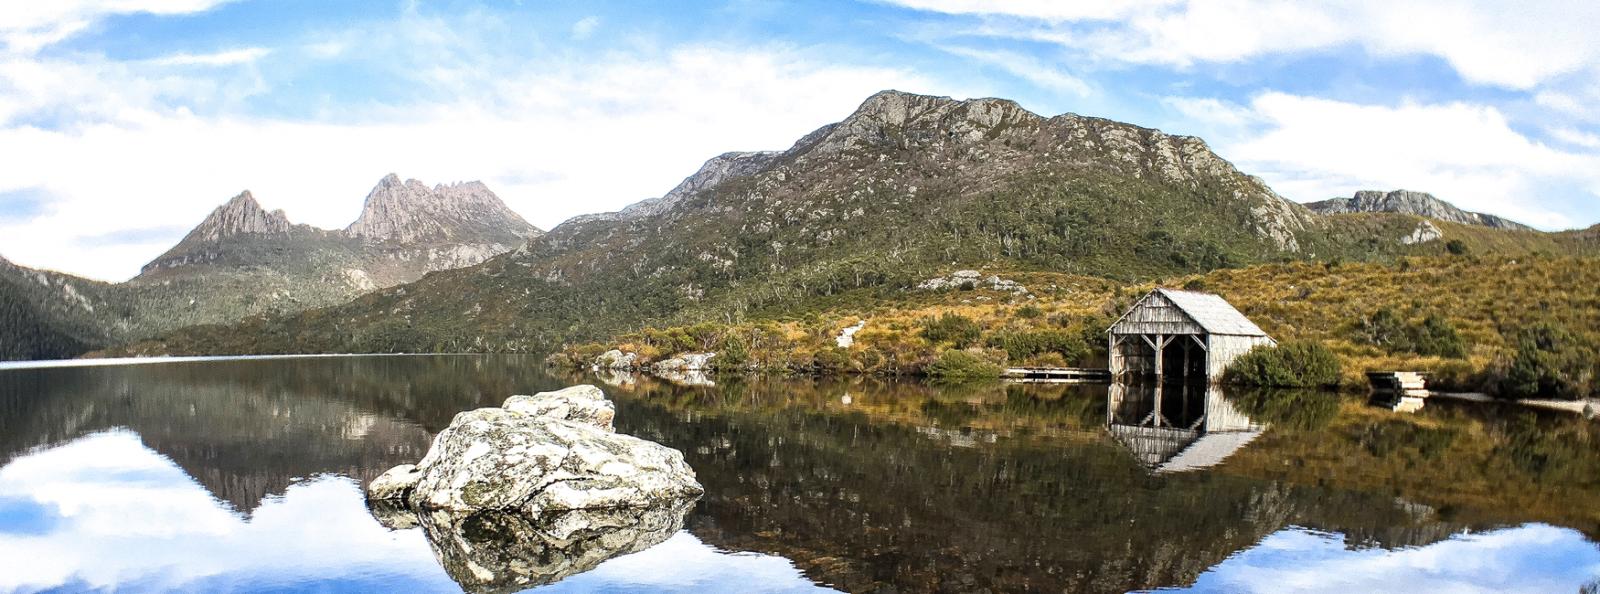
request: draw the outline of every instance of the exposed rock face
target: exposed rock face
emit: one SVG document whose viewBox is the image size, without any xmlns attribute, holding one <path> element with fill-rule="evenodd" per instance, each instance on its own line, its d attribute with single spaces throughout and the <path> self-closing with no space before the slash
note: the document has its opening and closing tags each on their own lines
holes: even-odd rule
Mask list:
<svg viewBox="0 0 1600 594">
<path fill-rule="evenodd" d="M 530 415 L 557 418 L 595 426 L 606 431 L 614 431 L 613 421 L 615 414 L 614 406 L 597 386 L 579 385 L 556 391 L 539 393 L 532 396 L 516 395 L 507 400 L 503 406 L 506 410 Z"/>
<path fill-rule="evenodd" d="M 1409 214 L 1448 222 L 1502 229 L 1523 230 L 1532 229 L 1525 225 L 1496 216 L 1463 210 L 1428 193 L 1403 190 L 1396 190 L 1385 193 L 1380 191 L 1358 191 L 1352 198 L 1339 198 L 1305 204 L 1310 210 L 1322 214 L 1373 212 L 1383 212 Z"/>
<path fill-rule="evenodd" d="M 1414 245 L 1437 240 L 1443 237 L 1443 233 L 1434 225 L 1430 222 L 1425 220 L 1420 222 L 1410 235 L 1400 239 L 1402 243 L 1408 245 Z"/>
<path fill-rule="evenodd" d="M 755 152 L 730 152 L 719 155 L 705 162 L 701 168 L 666 194 L 658 198 L 647 199 L 631 205 L 618 212 L 581 215 L 568 221 L 579 223 L 595 221 L 634 220 L 664 213 L 674 207 L 685 197 L 714 187 L 728 179 L 750 175 L 766 168 L 780 152 L 775 151 Z"/>
<path fill-rule="evenodd" d="M 637 357 L 636 353 L 625 353 L 616 349 L 612 349 L 596 357 L 593 363 L 594 368 L 598 369 L 621 370 L 632 370 L 638 368 Z"/>
<path fill-rule="evenodd" d="M 269 212 L 260 206 L 248 189 L 217 208 L 199 225 L 190 232 L 183 241 L 214 241 L 240 234 L 260 234 L 264 235 L 286 233 L 290 230 L 291 226 L 284 212 L 280 210 Z"/>
<path fill-rule="evenodd" d="M 682 353 L 671 358 L 656 362 L 651 366 L 653 371 L 660 372 L 671 372 L 704 371 L 712 369 L 711 361 L 717 353 Z"/>
<path fill-rule="evenodd" d="M 398 467 L 378 478 L 368 490 L 369 500 L 402 502 L 413 509 L 464 512 L 495 510 L 534 514 L 585 509 L 642 507 L 675 504 L 685 498 L 698 497 L 703 491 L 680 452 L 652 442 L 612 432 L 610 402 L 595 398 L 597 389 L 571 388 L 560 391 L 510 399 L 506 408 L 486 408 L 460 413 L 437 435 L 427 454 L 414 468 Z"/>
<path fill-rule="evenodd" d="M 396 174 L 388 174 L 367 196 L 362 213 L 345 231 L 347 235 L 373 241 L 388 241 L 402 243 L 417 243 L 427 241 L 450 241 L 467 239 L 474 243 L 500 243 L 515 246 L 527 238 L 538 234 L 537 230 L 512 211 L 482 183 L 477 181 L 429 187 L 414 179 L 402 182 Z"/>
</svg>

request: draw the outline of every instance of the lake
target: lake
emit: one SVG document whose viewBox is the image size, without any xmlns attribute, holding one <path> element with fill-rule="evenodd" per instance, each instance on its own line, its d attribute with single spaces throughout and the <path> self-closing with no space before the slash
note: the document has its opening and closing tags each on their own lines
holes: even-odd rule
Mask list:
<svg viewBox="0 0 1600 594">
<path fill-rule="evenodd" d="M 1353 396 L 1310 393 L 1227 393 L 1205 387 L 987 384 L 956 386 L 862 378 L 657 378 L 553 374 L 532 356 L 351 356 L 0 369 L 0 592 L 70 591 L 309 592 L 427 591 L 656 592 L 941 592 L 1190 590 L 1199 592 L 1374 591 L 1593 592 L 1600 580 L 1600 442 L 1590 420 L 1496 404 L 1433 402 L 1409 416 L 1370 405 Z M 637 552 L 605 538 L 570 544 L 527 522 L 424 527 L 368 512 L 363 484 L 395 464 L 416 462 L 455 413 L 574 383 L 595 383 L 616 402 L 616 429 L 681 449 L 707 490 L 691 511 Z"/>
</svg>

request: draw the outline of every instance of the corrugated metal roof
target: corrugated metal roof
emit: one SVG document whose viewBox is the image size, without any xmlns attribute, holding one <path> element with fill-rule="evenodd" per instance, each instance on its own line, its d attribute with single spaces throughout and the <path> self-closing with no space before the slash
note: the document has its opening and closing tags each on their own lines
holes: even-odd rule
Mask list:
<svg viewBox="0 0 1600 594">
<path fill-rule="evenodd" d="M 1260 328 L 1220 296 L 1214 294 L 1159 288 L 1155 290 L 1163 295 L 1211 334 L 1246 336 L 1268 336 Z"/>
</svg>

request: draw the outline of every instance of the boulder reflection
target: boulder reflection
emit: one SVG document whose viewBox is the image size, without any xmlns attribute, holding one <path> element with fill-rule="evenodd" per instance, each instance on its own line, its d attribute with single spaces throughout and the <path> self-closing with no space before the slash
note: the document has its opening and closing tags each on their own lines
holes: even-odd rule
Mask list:
<svg viewBox="0 0 1600 594">
<path fill-rule="evenodd" d="M 1116 440 L 1132 452 L 1141 463 L 1158 474 L 1196 470 L 1215 466 L 1261 435 L 1267 426 L 1255 422 L 1230 402 L 1217 385 L 1156 383 L 1140 384 L 1114 383 L 1107 390 L 1107 429 Z"/>
<path fill-rule="evenodd" d="M 515 592 L 551 583 L 591 570 L 613 557 L 643 551 L 667 540 L 683 528 L 685 515 L 694 507 L 695 499 L 684 499 L 673 504 L 647 508 L 618 508 L 562 511 L 535 515 L 495 511 L 465 513 L 442 510 L 416 512 L 381 502 L 369 502 L 371 514 L 389 529 L 407 529 L 420 526 L 439 564 L 463 590 L 475 593 Z"/>
</svg>

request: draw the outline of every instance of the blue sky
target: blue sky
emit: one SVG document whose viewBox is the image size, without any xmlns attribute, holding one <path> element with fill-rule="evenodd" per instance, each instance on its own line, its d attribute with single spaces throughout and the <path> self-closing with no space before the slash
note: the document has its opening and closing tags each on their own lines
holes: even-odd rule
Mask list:
<svg viewBox="0 0 1600 594">
<path fill-rule="evenodd" d="M 353 220 L 367 191 L 389 171 L 433 183 L 480 178 L 534 224 L 548 228 L 575 214 L 608 210 L 663 193 L 710 156 L 729 150 L 783 149 L 807 131 L 845 116 L 870 93 L 887 88 L 960 97 L 1006 96 L 1045 116 L 1074 111 L 1204 137 L 1218 152 L 1294 201 L 1318 200 L 1366 189 L 1413 189 L 1550 230 L 1600 222 L 1600 35 L 1600 2 L 1447 2 L 1436 0 L 1310 2 L 1137 0 L 1120 3 L 958 0 L 635 2 L 600 3 L 425 1 L 328 2 L 304 0 L 61 0 L 0 7 L 0 198 L 0 257 L 112 281 L 129 277 L 227 198 L 249 188 L 267 208 L 284 208 L 293 221 L 337 229 Z"/>
</svg>

